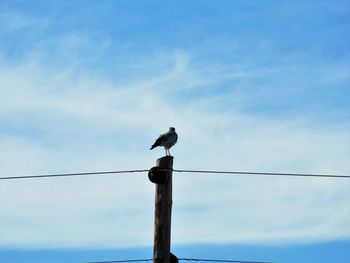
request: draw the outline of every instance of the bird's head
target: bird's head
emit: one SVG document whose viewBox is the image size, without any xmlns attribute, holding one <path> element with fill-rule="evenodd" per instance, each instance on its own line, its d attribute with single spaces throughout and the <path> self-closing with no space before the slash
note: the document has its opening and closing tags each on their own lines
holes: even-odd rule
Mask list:
<svg viewBox="0 0 350 263">
<path fill-rule="evenodd" d="M 173 127 L 169 127 L 169 131 L 174 132 L 175 132 L 175 128 Z"/>
</svg>

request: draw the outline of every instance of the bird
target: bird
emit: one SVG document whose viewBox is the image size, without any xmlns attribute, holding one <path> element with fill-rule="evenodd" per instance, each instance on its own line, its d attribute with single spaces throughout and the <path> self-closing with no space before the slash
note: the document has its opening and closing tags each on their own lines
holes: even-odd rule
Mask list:
<svg viewBox="0 0 350 263">
<path fill-rule="evenodd" d="M 170 127 L 168 132 L 165 133 L 160 135 L 153 145 L 151 146 L 150 150 L 151 150 L 158 146 L 162 146 L 164 147 L 166 152 L 166 156 L 171 156 L 170 153 L 169 149 L 177 142 L 178 136 L 176 132 L 174 127 Z"/>
</svg>

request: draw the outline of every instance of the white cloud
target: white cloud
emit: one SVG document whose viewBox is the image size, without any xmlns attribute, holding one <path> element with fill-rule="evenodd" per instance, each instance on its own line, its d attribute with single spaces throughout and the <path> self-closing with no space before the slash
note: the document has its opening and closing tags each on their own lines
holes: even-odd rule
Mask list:
<svg viewBox="0 0 350 263">
<path fill-rule="evenodd" d="M 47 26 L 48 21 L 41 18 L 36 18 L 22 14 L 19 14 L 15 12 L 5 11 L 6 8 L 3 8 L 2 12 L 0 15 L 0 24 L 1 26 L 0 33 L 8 33 L 13 31 L 22 30 L 30 28 L 41 28 Z"/>
<path fill-rule="evenodd" d="M 122 84 L 92 72 L 78 71 L 79 65 L 68 67 L 63 71 L 45 68 L 37 59 L 14 67 L 1 69 L 1 172 L 2 176 L 41 173 L 150 168 L 163 153 L 162 149 L 148 150 L 149 146 L 160 132 L 173 125 L 179 130 L 179 141 L 173 150 L 176 168 L 327 173 L 349 174 L 350 141 L 347 123 L 324 125 L 313 120 L 313 115 L 290 116 L 284 120 L 240 111 L 240 105 L 228 105 L 241 103 L 240 94 L 211 95 L 192 98 L 189 102 L 182 98 L 183 92 L 196 89 L 200 86 L 219 87 L 225 81 L 247 78 L 256 72 L 251 70 L 233 74 L 228 69 L 194 66 L 190 57 L 184 51 L 170 55 L 157 57 L 162 65 L 168 65 L 167 70 L 161 70 L 155 59 L 149 65 L 155 69 L 151 77 L 135 78 Z M 346 238 L 350 236 L 349 219 L 350 185 L 346 180 L 321 179 L 174 174 L 173 243 L 212 242 L 243 242 L 250 243 L 311 242 Z M 153 187 L 145 175 L 126 174 L 121 176 L 104 176 L 14 181 L 2 181 L 0 185 L 0 246 L 46 246 L 50 247 L 71 246 L 124 247 L 150 244 L 152 240 L 153 214 Z M 140 67 L 147 68 L 147 63 L 140 63 Z"/>
</svg>

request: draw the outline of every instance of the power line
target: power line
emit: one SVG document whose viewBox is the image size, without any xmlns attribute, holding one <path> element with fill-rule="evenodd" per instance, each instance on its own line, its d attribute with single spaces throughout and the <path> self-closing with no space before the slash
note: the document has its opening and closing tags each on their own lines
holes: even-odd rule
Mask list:
<svg viewBox="0 0 350 263">
<path fill-rule="evenodd" d="M 174 169 L 173 172 L 196 173 L 218 174 L 226 174 L 247 175 L 261 175 L 282 176 L 286 176 L 307 177 L 317 177 L 338 178 L 350 178 L 350 176 L 346 175 L 326 174 L 318 174 L 298 173 L 290 173 L 270 172 L 259 172 L 239 171 L 225 171 L 195 170 L 178 170 Z"/>
<path fill-rule="evenodd" d="M 129 260 L 119 260 L 103 261 L 99 261 L 87 262 L 90 263 L 121 263 L 134 262 L 138 262 L 153 261 L 153 259 L 131 259 Z"/>
<path fill-rule="evenodd" d="M 174 169 L 170 171 L 181 173 L 191 173 L 214 174 L 221 174 L 244 175 L 252 175 L 275 176 L 281 176 L 304 177 L 314 177 L 335 178 L 350 179 L 349 175 L 325 174 L 318 174 L 296 173 L 290 173 L 268 172 L 260 172 L 238 171 L 227 171 L 205 170 L 186 170 Z M 136 173 L 148 172 L 150 169 L 140 169 L 138 170 L 132 170 L 110 171 L 87 172 L 77 173 L 71 173 L 49 174 L 38 175 L 16 176 L 0 177 L 0 180 L 23 179 L 45 178 L 52 177 L 62 177 L 79 176 L 96 175 L 113 174 Z M 162 171 L 168 171 L 170 170 L 162 169 Z"/>
<path fill-rule="evenodd" d="M 216 259 L 207 259 L 189 258 L 180 258 L 177 260 L 182 261 L 188 261 L 205 262 L 218 262 L 235 263 L 271 263 L 273 262 L 259 261 L 250 261 L 234 260 Z"/>
<path fill-rule="evenodd" d="M 271 263 L 273 262 L 259 261 L 247 261 L 237 260 L 217 259 L 210 259 L 190 258 L 178 258 L 179 261 L 187 261 L 206 262 L 213 262 L 232 263 Z M 103 261 L 99 261 L 87 262 L 90 263 L 121 263 L 136 262 L 140 262 L 153 261 L 153 259 L 130 259 L 128 260 L 117 260 Z"/>
<path fill-rule="evenodd" d="M 61 177 L 80 176 L 95 175 L 114 174 L 133 173 L 147 172 L 150 170 L 146 169 L 142 169 L 144 170 L 133 170 L 113 171 L 108 171 L 92 172 L 72 173 L 49 174 L 37 175 L 20 176 L 0 177 L 0 180 L 21 179 L 27 179 L 40 178 L 57 177 Z"/>
</svg>

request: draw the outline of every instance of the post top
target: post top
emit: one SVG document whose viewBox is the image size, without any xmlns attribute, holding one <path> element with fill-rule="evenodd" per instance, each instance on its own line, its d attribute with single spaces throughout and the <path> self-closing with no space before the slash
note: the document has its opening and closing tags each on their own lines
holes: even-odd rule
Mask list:
<svg viewBox="0 0 350 263">
<path fill-rule="evenodd" d="M 167 156 L 169 155 L 165 156 L 164 156 L 156 160 L 159 161 L 167 161 L 165 160 L 169 161 L 174 159 L 174 157 L 172 156 Z"/>
<path fill-rule="evenodd" d="M 156 166 L 161 168 L 172 169 L 173 165 L 173 159 L 175 159 L 171 156 L 164 156 L 156 160 Z"/>
</svg>

